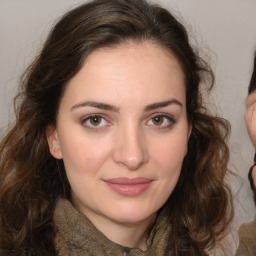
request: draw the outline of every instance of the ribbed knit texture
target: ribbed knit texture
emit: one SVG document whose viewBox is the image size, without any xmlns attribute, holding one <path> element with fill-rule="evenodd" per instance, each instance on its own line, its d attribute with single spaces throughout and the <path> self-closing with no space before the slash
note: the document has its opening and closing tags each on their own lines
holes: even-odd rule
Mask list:
<svg viewBox="0 0 256 256">
<path fill-rule="evenodd" d="M 236 256 L 256 256 L 256 220 L 255 220 L 251 222 L 250 223 L 242 224 L 239 229 L 239 246 L 236 253 Z"/>
</svg>

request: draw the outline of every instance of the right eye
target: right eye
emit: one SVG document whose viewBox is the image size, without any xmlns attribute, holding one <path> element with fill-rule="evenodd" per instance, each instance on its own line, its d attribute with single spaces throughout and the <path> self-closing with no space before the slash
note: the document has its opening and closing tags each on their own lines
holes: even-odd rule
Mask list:
<svg viewBox="0 0 256 256">
<path fill-rule="evenodd" d="M 103 127 L 108 125 L 109 123 L 103 116 L 96 114 L 92 115 L 91 115 L 84 117 L 86 118 L 83 118 L 81 122 L 82 124 L 83 125 L 88 128 L 92 129 L 96 129 L 103 128 Z"/>
</svg>

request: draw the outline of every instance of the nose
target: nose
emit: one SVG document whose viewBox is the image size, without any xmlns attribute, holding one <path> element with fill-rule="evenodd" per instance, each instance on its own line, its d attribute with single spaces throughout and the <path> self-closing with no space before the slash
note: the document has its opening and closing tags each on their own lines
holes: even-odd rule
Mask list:
<svg viewBox="0 0 256 256">
<path fill-rule="evenodd" d="M 113 155 L 114 161 L 118 164 L 124 166 L 130 170 L 136 170 L 141 166 L 146 163 L 149 159 L 149 156 L 145 137 L 142 131 L 139 130 L 139 128 L 133 128 L 131 129 L 124 129 L 121 131 L 119 131 L 119 135 L 116 138 L 116 146 Z"/>
</svg>

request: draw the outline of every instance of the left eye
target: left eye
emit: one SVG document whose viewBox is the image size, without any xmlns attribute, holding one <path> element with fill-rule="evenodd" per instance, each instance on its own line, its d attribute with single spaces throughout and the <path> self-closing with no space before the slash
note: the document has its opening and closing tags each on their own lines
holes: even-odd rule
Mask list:
<svg viewBox="0 0 256 256">
<path fill-rule="evenodd" d="M 171 125 L 175 122 L 173 118 L 169 116 L 163 115 L 157 115 L 153 117 L 148 121 L 148 125 L 150 125 L 162 127 L 167 127 Z"/>
</svg>

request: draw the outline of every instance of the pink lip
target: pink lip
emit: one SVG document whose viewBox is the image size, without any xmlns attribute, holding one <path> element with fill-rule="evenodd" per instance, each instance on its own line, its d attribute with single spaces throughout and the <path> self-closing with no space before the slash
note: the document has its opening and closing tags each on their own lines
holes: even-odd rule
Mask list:
<svg viewBox="0 0 256 256">
<path fill-rule="evenodd" d="M 129 196 L 137 196 L 143 193 L 151 184 L 153 180 L 151 179 L 146 178 L 142 177 L 130 179 L 125 177 L 119 177 L 121 178 L 116 178 L 104 180 L 105 184 L 106 184 L 114 191 L 122 195 Z"/>
</svg>

